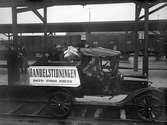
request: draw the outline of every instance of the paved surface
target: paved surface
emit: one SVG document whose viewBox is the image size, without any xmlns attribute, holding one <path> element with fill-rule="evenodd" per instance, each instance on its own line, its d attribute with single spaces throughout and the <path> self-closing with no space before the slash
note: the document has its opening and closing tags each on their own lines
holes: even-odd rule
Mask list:
<svg viewBox="0 0 167 125">
<path fill-rule="evenodd" d="M 68 119 L 64 120 L 48 119 L 41 119 L 37 118 L 39 119 L 29 118 L 0 118 L 0 125 L 165 125 L 165 123 L 149 123 L 145 122 L 147 123 L 139 122 L 133 122 L 117 121 L 109 121 L 93 120 L 84 119 L 78 120 L 80 119 L 76 120 Z"/>
</svg>

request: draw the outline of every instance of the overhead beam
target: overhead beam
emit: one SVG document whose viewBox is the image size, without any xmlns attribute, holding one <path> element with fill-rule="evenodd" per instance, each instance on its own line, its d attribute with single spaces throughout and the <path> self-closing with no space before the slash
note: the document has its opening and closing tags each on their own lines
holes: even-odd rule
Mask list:
<svg viewBox="0 0 167 125">
<path fill-rule="evenodd" d="M 22 13 L 30 11 L 32 11 L 32 9 L 28 7 L 24 7 L 26 8 L 21 8 L 17 9 L 17 13 Z M 42 9 L 44 7 L 42 6 L 38 7 L 35 7 L 34 9 L 38 10 L 36 9 Z"/>
<path fill-rule="evenodd" d="M 45 21 L 45 19 L 36 9 L 32 8 L 31 9 L 40 20 L 44 23 Z"/>
<path fill-rule="evenodd" d="M 134 3 L 137 1 L 135 0 L 44 0 L 41 2 L 31 2 L 28 0 L 0 0 L 0 7 L 12 7 L 13 3 L 14 4 L 18 7 L 19 6 L 27 6 L 27 4 L 31 4 L 34 7 L 44 6 L 44 5 L 48 6 L 53 5 L 51 6 L 56 5 L 79 5 L 94 4 L 105 4 L 120 3 Z M 166 2 L 166 0 L 158 0 L 159 3 Z M 32 1 L 34 0 L 30 0 Z"/>
<path fill-rule="evenodd" d="M 51 6 L 55 6 L 55 4 L 54 3 L 46 3 L 42 5 L 38 5 L 38 6 L 33 6 L 34 5 L 28 4 L 30 6 L 31 5 L 34 9 L 41 9 L 44 8 L 44 5 L 45 7 L 51 7 Z M 27 7 L 27 8 L 20 8 L 20 9 L 17 9 L 17 13 L 23 13 L 23 12 L 31 11 L 31 9 Z M 26 4 L 27 5 L 27 4 Z"/>
<path fill-rule="evenodd" d="M 31 9 L 27 7 L 25 8 L 21 8 L 17 9 L 17 13 L 21 13 L 29 11 L 31 11 Z M 35 9 L 36 9 L 36 8 L 35 7 Z"/>
<path fill-rule="evenodd" d="M 165 1 L 157 0 L 156 1 L 149 5 L 149 9 L 150 8 L 160 3 L 167 2 L 167 1 L 163 0 Z"/>
<path fill-rule="evenodd" d="M 137 3 L 136 0 L 102 0 L 104 1 L 96 0 L 69 0 L 71 1 L 64 0 L 56 1 L 52 0 L 48 1 L 49 0 L 44 0 L 44 2 L 25 2 L 29 0 L 22 0 L 21 4 L 20 1 L 17 6 L 25 6 L 30 5 L 34 8 L 36 9 L 40 9 L 44 7 L 42 6 L 46 6 L 48 7 L 58 5 L 80 5 L 95 4 L 105 4 L 120 3 Z M 159 3 L 166 2 L 166 0 L 158 0 L 154 2 L 155 3 L 150 4 L 150 8 Z M 20 8 L 22 9 L 18 9 L 17 12 L 20 13 L 30 11 L 30 9 L 28 8 Z M 3 2 L 3 0 L 2 1 L 2 5 L 0 0 L 0 7 L 3 7 L 3 4 L 6 2 Z M 10 5 L 12 3 L 8 2 L 5 4 L 9 4 Z M 18 1 L 20 0 L 16 0 Z M 141 1 L 140 3 L 142 3 Z M 7 6 L 9 7 L 11 6 Z M 5 8 L 5 5 L 4 6 Z"/>
<path fill-rule="evenodd" d="M 20 9 L 17 9 L 17 14 L 18 12 L 22 12 L 26 10 L 28 11 L 28 10 L 30 10 L 35 13 L 34 13 L 44 24 L 46 21 L 45 17 L 42 16 L 38 11 L 37 9 L 38 9 L 30 4 L 30 3 L 28 3 L 26 4 L 26 1 L 22 1 L 22 3 L 26 4 L 27 7 L 21 8 Z M 28 0 L 27 0 L 28 1 Z M 45 14 L 44 15 L 45 15 Z"/>
<path fill-rule="evenodd" d="M 156 8 L 156 9 L 153 10 L 148 13 L 150 15 L 155 12 L 167 6 L 167 2 L 166 4 L 162 5 L 161 6 Z M 145 15 L 142 16 L 138 18 L 141 20 L 143 18 L 145 18 Z"/>
<path fill-rule="evenodd" d="M 115 1 L 113 0 L 109 2 L 109 0 L 105 1 L 97 1 L 97 3 L 94 1 L 96 0 L 87 2 L 85 1 L 87 0 L 82 0 L 75 1 L 71 0 L 70 2 L 68 1 L 64 3 L 63 1 L 58 1 L 60 2 L 56 1 L 58 2 L 54 1 L 50 2 L 47 3 L 47 2 L 42 5 L 39 4 L 39 5 L 34 6 L 35 9 L 40 9 L 44 7 L 45 6 L 49 7 L 54 6 L 58 5 L 56 6 L 66 5 L 80 5 L 95 4 L 105 4 L 116 3 L 120 3 L 120 2 L 123 3 L 131 3 L 134 1 L 132 0 L 124 0 L 121 2 L 121 0 Z M 31 11 L 31 9 L 29 8 L 20 8 L 22 9 L 17 9 L 17 13 L 21 13 L 29 11 Z M 30 4 L 33 8 L 33 5 L 31 5 L 31 3 L 28 3 L 29 6 Z M 27 7 L 27 4 L 25 4 L 26 5 Z M 82 2 L 84 1 L 86 2 Z"/>
<path fill-rule="evenodd" d="M 44 0 L 41 2 L 33 2 L 33 0 L 29 1 L 30 0 L 0 0 L 0 7 L 11 7 L 14 3 L 17 6 L 27 6 L 25 5 L 30 4 L 35 7 L 43 5 L 52 5 L 50 4 L 55 5 L 79 5 L 94 4 L 101 4 L 116 3 L 125 3 L 134 2 L 134 0 Z"/>
<path fill-rule="evenodd" d="M 43 2 L 35 2 L 35 5 L 33 2 L 29 3 L 33 5 L 32 6 L 36 7 L 40 6 L 44 6 L 44 5 L 48 6 L 53 5 L 51 6 L 56 5 L 78 5 L 93 4 L 104 4 L 119 3 L 134 3 L 137 1 L 135 0 L 43 0 Z M 0 7 L 12 7 L 13 3 L 14 4 L 17 6 L 24 6 L 28 5 L 26 4 L 28 0 L 0 0 Z M 158 0 L 159 3 L 166 2 L 166 0 Z"/>
<path fill-rule="evenodd" d="M 121 31 L 134 31 L 135 23 L 135 21 L 115 21 L 111 22 L 90 22 L 84 23 L 86 22 L 74 23 L 48 23 L 47 26 L 47 32 L 89 32 L 87 31 L 94 32 L 102 32 Z M 44 32 L 44 28 L 43 24 L 17 24 L 17 32 L 20 33 L 39 33 Z M 149 31 L 162 30 L 166 31 L 167 24 L 167 20 L 149 20 L 148 24 L 149 26 Z M 0 33 L 12 33 L 12 24 L 0 24 Z M 144 31 L 144 21 L 139 21 L 138 24 L 137 30 L 140 31 Z"/>
</svg>

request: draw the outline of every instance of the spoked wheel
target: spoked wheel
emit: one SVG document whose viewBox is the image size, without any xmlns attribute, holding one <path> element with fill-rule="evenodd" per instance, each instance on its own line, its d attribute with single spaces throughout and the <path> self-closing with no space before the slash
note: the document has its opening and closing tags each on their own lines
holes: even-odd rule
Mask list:
<svg viewBox="0 0 167 125">
<path fill-rule="evenodd" d="M 136 97 L 135 102 L 136 104 L 137 114 L 140 119 L 147 121 L 153 121 L 159 118 L 160 117 L 163 110 L 162 104 L 162 100 L 154 95 L 149 94 L 145 94 L 143 95 L 142 95 L 138 97 Z"/>
<path fill-rule="evenodd" d="M 52 117 L 60 118 L 64 118 L 68 116 L 70 114 L 72 107 L 72 97 L 69 95 L 70 94 L 62 91 L 58 91 L 60 92 L 55 92 L 51 98 L 49 100 L 49 104 L 48 102 L 49 107 L 50 115 L 52 115 Z"/>
</svg>

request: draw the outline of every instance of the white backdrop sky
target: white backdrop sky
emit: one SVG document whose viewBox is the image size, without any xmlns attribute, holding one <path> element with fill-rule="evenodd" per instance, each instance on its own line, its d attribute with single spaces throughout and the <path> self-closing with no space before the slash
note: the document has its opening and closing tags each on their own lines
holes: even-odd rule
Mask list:
<svg viewBox="0 0 167 125">
<path fill-rule="evenodd" d="M 117 21 L 134 20 L 135 16 L 135 4 L 131 3 L 127 3 L 129 4 L 110 4 L 94 5 L 90 5 L 84 6 L 84 7 L 80 5 L 66 6 L 57 6 L 49 7 L 48 10 L 48 15 L 47 20 L 48 18 L 48 23 L 65 22 L 78 22 L 97 21 Z M 26 12 L 18 14 L 18 23 L 41 23 L 40 19 L 32 12 L 30 11 L 28 12 Z M 10 24 L 12 23 L 11 8 L 0 8 L 0 24 Z M 167 7 L 164 8 L 149 16 L 149 19 L 167 19 Z M 43 10 L 41 9 L 39 11 L 43 16 Z M 160 4 L 156 6 L 157 7 L 160 5 L 165 4 L 163 3 Z M 150 9 L 150 10 L 154 9 L 156 7 Z M 141 15 L 143 12 L 142 10 Z"/>
</svg>

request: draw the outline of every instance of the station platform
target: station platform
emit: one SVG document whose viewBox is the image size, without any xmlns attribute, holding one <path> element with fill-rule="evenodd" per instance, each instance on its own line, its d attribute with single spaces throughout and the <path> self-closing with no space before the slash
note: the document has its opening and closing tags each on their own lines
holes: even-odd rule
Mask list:
<svg viewBox="0 0 167 125">
<path fill-rule="evenodd" d="M 150 57 L 149 60 L 149 72 L 148 70 L 149 76 L 149 80 L 153 82 L 152 86 L 160 88 L 162 87 L 167 88 L 167 60 L 156 60 L 156 58 L 154 57 Z M 141 56 L 138 60 L 138 70 L 137 72 L 133 70 L 133 64 L 134 66 L 133 57 L 131 57 L 125 62 L 121 62 L 119 63 L 120 69 L 119 69 L 122 74 L 125 75 L 132 75 L 130 74 L 138 75 L 142 75 L 142 60 Z"/>
</svg>

